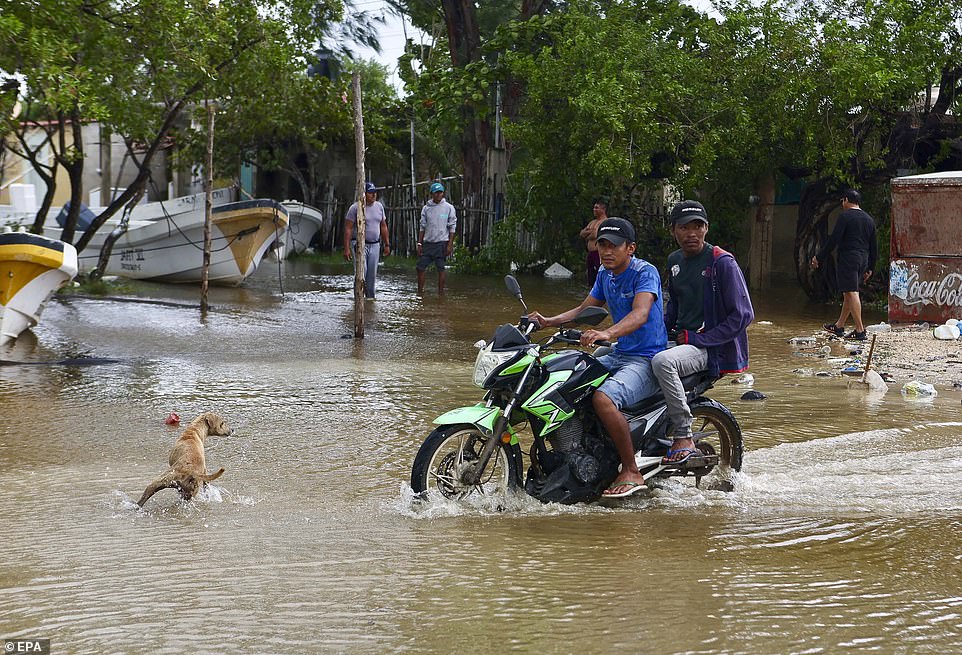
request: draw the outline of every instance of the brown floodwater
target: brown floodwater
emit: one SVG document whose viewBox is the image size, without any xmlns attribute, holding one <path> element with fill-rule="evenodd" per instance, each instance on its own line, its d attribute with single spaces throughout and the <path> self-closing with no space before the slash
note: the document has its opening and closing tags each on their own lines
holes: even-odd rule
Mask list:
<svg viewBox="0 0 962 655">
<path fill-rule="evenodd" d="M 200 321 L 195 287 L 137 284 L 131 295 L 167 304 L 77 298 L 50 302 L 40 325 L 0 358 L 36 363 L 91 356 L 118 361 L 88 366 L 38 365 L 0 366 L 0 637 L 50 638 L 54 653 L 501 653 L 505 651 L 575 653 L 953 653 L 962 635 L 962 465 L 960 392 L 945 380 L 928 403 L 903 398 L 896 385 L 883 396 L 847 389 L 844 378 L 794 374 L 795 369 L 838 370 L 837 362 L 794 354 L 787 341 L 835 317 L 838 307 L 811 305 L 793 288 L 755 294 L 757 322 L 750 330 L 754 387 L 769 396 L 759 403 L 738 400 L 746 387 L 723 380 L 708 394 L 732 408 L 744 431 L 747 453 L 735 493 L 701 491 L 681 483 L 663 483 L 648 495 L 605 506 L 548 507 L 522 496 L 504 502 L 414 504 L 408 485 L 410 465 L 435 416 L 481 397 L 470 381 L 476 342 L 521 314 L 499 279 L 450 275 L 448 297 L 415 297 L 413 271 L 382 271 L 362 343 L 348 338 L 353 324 L 350 270 L 301 262 L 285 263 L 281 295 L 278 266 L 267 261 L 243 289 L 212 289 L 213 312 Z M 227 471 L 202 497 L 183 504 L 171 490 L 160 492 L 139 512 L 133 502 L 163 468 L 178 430 L 163 423 L 171 410 L 187 420 L 208 409 L 227 416 L 237 433 L 210 441 L 207 464 Z M 520 277 L 530 308 L 554 313 L 578 303 L 584 292 L 577 282 Z"/>
</svg>

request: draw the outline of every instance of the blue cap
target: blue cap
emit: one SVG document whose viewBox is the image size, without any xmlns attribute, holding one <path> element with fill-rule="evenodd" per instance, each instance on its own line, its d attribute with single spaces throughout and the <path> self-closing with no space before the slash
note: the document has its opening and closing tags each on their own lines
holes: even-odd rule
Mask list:
<svg viewBox="0 0 962 655">
<path fill-rule="evenodd" d="M 430 187 L 430 193 L 441 192 L 445 191 L 443 184 L 439 182 L 434 182 Z"/>
<path fill-rule="evenodd" d="M 365 185 L 365 192 L 368 193 L 372 193 L 377 191 L 377 188 L 375 184 L 371 182 L 367 182 Z"/>
</svg>

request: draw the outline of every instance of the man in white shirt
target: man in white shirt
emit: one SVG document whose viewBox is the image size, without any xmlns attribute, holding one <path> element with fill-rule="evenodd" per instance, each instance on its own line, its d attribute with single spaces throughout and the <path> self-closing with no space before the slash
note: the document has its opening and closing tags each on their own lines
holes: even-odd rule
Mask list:
<svg viewBox="0 0 962 655">
<path fill-rule="evenodd" d="M 423 293 L 426 269 L 433 263 L 438 271 L 438 293 L 443 296 L 446 277 L 445 264 L 447 257 L 451 255 L 456 232 L 457 218 L 455 208 L 444 199 L 445 189 L 441 182 L 435 182 L 430 186 L 431 198 L 422 209 L 419 227 L 419 237 L 416 245 L 418 258 L 416 266 L 418 290 L 419 296 Z"/>
</svg>

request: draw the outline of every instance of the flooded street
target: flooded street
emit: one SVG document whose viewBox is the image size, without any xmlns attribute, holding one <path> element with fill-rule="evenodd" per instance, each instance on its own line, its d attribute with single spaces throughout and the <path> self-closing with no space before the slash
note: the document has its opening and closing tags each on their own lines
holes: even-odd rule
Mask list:
<svg viewBox="0 0 962 655">
<path fill-rule="evenodd" d="M 408 484 L 412 459 L 437 414 L 481 399 L 471 380 L 476 341 L 522 312 L 499 279 L 448 275 L 448 297 L 438 300 L 431 273 L 425 298 L 416 298 L 413 270 L 382 272 L 362 343 L 348 338 L 353 328 L 350 268 L 288 261 L 281 286 L 277 264 L 267 260 L 244 288 L 212 288 L 213 312 L 201 323 L 197 287 L 138 284 L 130 294 L 164 304 L 77 298 L 50 302 L 40 325 L 0 359 L 41 362 L 88 356 L 118 361 L 88 366 L 0 366 L 0 508 L 3 558 L 0 562 L 0 637 L 51 638 L 53 653 L 452 653 L 553 652 L 604 653 L 954 653 L 962 635 L 962 426 L 959 391 L 943 381 L 937 398 L 924 402 L 903 399 L 896 383 L 884 397 L 848 389 L 844 379 L 794 375 L 793 369 L 834 370 L 824 359 L 795 356 L 786 341 L 837 316 L 837 306 L 808 305 L 799 290 L 779 290 L 755 297 L 756 323 L 749 329 L 755 387 L 770 397 L 758 403 L 738 400 L 747 388 L 722 379 L 709 395 L 732 409 L 745 433 L 745 464 L 734 493 L 702 491 L 670 481 L 619 504 L 561 507 L 513 497 L 499 513 L 496 503 L 413 504 Z M 178 429 L 163 424 L 173 410 L 186 422 L 206 410 L 226 416 L 237 434 L 208 442 L 207 467 L 227 469 L 203 497 L 183 504 L 172 489 L 160 492 L 139 512 L 133 502 L 164 468 Z M 586 291 L 575 282 L 520 277 L 528 307 L 551 314 L 575 305 Z"/>
</svg>

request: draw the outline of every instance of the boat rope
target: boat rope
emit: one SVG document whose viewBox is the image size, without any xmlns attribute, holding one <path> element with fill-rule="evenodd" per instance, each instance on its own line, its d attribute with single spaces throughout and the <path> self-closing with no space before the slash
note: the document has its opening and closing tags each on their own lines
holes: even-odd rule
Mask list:
<svg viewBox="0 0 962 655">
<path fill-rule="evenodd" d="M 190 239 L 176 223 L 171 215 L 167 211 L 163 200 L 157 200 L 160 206 L 166 221 L 168 228 L 168 237 L 172 236 L 171 226 L 184 238 L 186 242 L 198 250 L 203 251 L 203 243 L 199 244 Z M 227 243 L 223 246 L 219 248 L 212 248 L 211 252 L 217 252 L 225 250 L 231 246 L 234 241 L 246 235 L 258 231 L 256 228 L 241 231 L 231 237 L 221 237 L 212 241 L 220 240 L 222 238 L 228 238 Z M 162 250 L 164 249 L 178 247 L 184 244 L 177 244 L 178 245 L 160 247 L 151 249 L 140 249 L 144 251 Z M 159 196 L 159 192 L 152 177 L 150 179 L 151 186 L 154 188 L 155 194 Z"/>
</svg>

